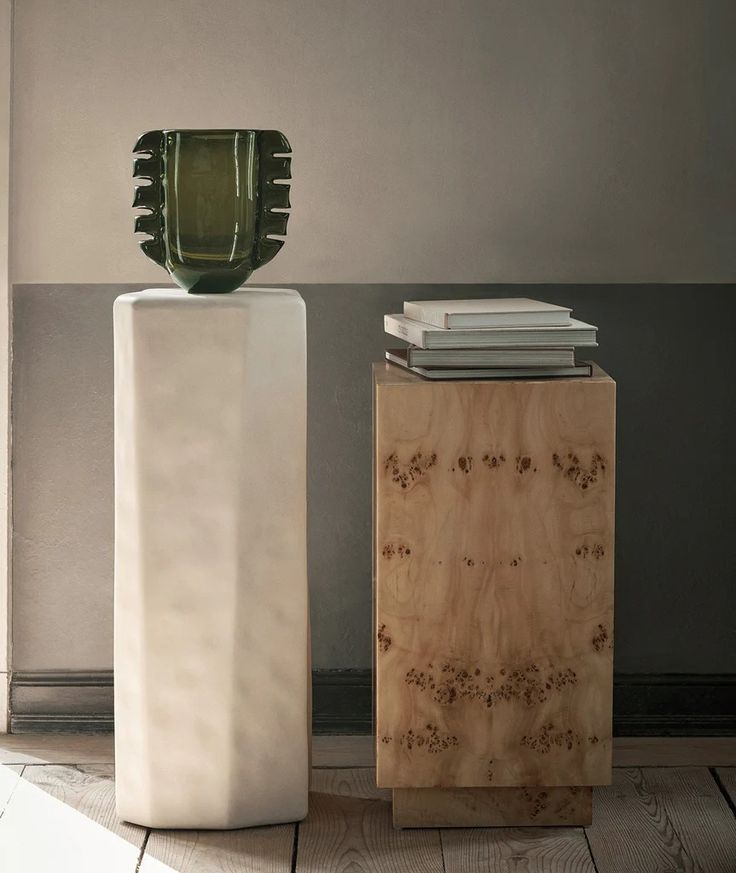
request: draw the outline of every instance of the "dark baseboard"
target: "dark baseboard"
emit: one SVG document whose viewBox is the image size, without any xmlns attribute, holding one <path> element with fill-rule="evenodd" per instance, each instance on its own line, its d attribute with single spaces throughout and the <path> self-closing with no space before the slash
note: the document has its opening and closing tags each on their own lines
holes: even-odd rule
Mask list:
<svg viewBox="0 0 736 873">
<path fill-rule="evenodd" d="M 322 670 L 313 672 L 313 703 L 312 722 L 314 734 L 371 734 L 373 730 L 373 721 L 372 708 L 373 702 L 371 670 Z"/>
<path fill-rule="evenodd" d="M 736 674 L 616 674 L 614 678 L 614 736 L 736 736 Z M 15 733 L 46 732 L 101 732 L 113 730 L 113 680 L 111 671 L 84 672 L 45 671 L 30 673 L 14 672 L 11 679 L 11 731 Z M 313 673 L 313 729 L 316 734 L 370 734 L 372 730 L 372 686 L 370 670 L 318 670 Z"/>
<path fill-rule="evenodd" d="M 12 733 L 66 733 L 105 732 L 113 730 L 113 672 L 108 671 L 16 671 L 11 674 L 10 689 L 10 729 Z"/>
<path fill-rule="evenodd" d="M 736 674 L 708 674 L 704 675 L 682 674 L 620 674 L 614 674 L 614 736 L 736 736 Z"/>
</svg>

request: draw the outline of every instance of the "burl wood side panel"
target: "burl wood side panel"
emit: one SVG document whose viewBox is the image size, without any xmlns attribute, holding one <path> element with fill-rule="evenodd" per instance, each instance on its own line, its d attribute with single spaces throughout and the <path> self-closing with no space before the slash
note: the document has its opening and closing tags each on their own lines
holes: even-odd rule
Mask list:
<svg viewBox="0 0 736 873">
<path fill-rule="evenodd" d="M 592 379 L 434 383 L 395 374 L 389 365 L 375 369 L 375 584 L 377 781 L 381 787 L 565 786 L 609 783 L 611 772 L 615 383 L 600 371 Z"/>
<path fill-rule="evenodd" d="M 425 827 L 472 827 L 565 826 L 584 826 L 592 824 L 592 787 L 506 788 L 401 788 L 393 790 L 393 825 L 398 828 Z"/>
</svg>

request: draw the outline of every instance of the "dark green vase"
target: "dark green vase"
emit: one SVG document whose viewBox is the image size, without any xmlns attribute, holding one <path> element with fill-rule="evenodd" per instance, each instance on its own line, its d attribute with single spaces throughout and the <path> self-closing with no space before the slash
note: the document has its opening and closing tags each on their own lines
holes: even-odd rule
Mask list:
<svg viewBox="0 0 736 873">
<path fill-rule="evenodd" d="M 134 147 L 134 153 L 148 153 L 134 161 L 134 177 L 152 181 L 135 189 L 134 207 L 150 210 L 136 217 L 135 230 L 150 235 L 141 244 L 144 253 L 167 270 L 177 284 L 193 293 L 226 293 L 240 287 L 254 270 L 271 260 L 283 245 L 283 240 L 271 237 L 286 234 L 288 213 L 281 211 L 290 207 L 289 186 L 275 180 L 290 179 L 290 146 L 284 135 L 274 130 L 161 130 L 144 133 Z"/>
</svg>

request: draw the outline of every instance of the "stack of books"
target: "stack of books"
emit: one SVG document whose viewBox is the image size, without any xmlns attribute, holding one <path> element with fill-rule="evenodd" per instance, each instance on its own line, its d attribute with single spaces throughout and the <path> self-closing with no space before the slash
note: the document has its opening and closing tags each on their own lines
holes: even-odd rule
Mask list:
<svg viewBox="0 0 736 873">
<path fill-rule="evenodd" d="M 595 326 L 573 319 L 569 308 L 524 298 L 417 301 L 405 302 L 403 314 L 389 314 L 384 317 L 385 332 L 409 343 L 408 348 L 386 350 L 386 359 L 429 379 L 456 379 L 590 376 L 592 369 L 591 363 L 577 360 L 576 349 L 597 347 L 597 330 Z"/>
</svg>

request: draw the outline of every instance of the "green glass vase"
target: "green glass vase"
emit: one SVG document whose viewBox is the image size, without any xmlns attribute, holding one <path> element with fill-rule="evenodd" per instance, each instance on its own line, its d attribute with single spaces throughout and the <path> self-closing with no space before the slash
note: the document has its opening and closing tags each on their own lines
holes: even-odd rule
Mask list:
<svg viewBox="0 0 736 873">
<path fill-rule="evenodd" d="M 290 179 L 290 146 L 284 134 L 271 130 L 160 130 L 143 133 L 135 147 L 134 177 L 151 182 L 136 188 L 133 206 L 149 211 L 136 217 L 134 231 L 149 234 L 140 246 L 147 256 L 165 268 L 178 285 L 193 293 L 226 293 L 240 287 L 254 270 L 271 260 L 283 245 L 283 240 L 272 237 L 286 235 L 289 206 L 289 185 L 276 180 Z"/>
</svg>

